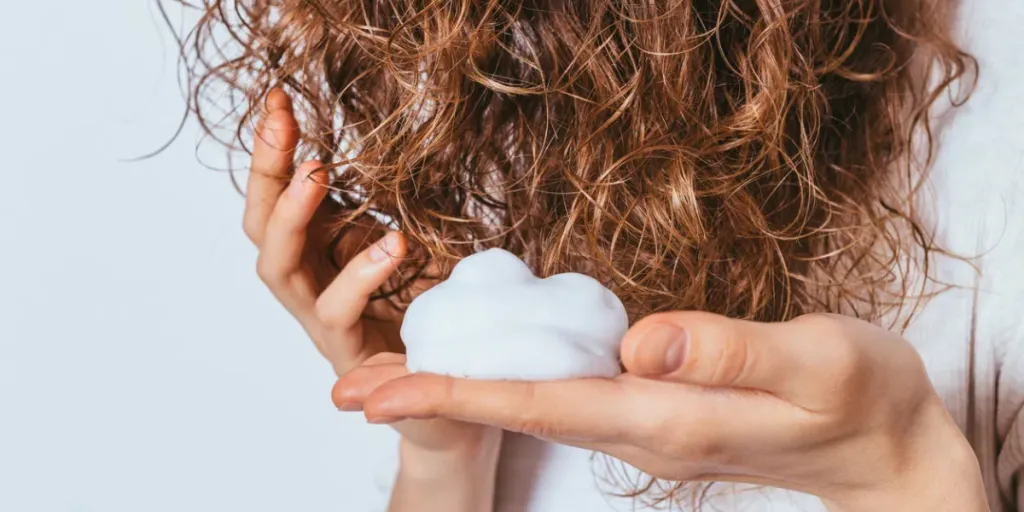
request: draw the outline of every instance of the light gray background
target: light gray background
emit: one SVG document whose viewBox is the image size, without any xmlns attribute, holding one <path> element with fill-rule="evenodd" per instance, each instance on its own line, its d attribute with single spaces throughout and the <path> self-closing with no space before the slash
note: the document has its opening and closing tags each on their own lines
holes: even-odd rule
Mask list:
<svg viewBox="0 0 1024 512">
<path fill-rule="evenodd" d="M 359 415 L 338 414 L 328 400 L 333 377 L 299 328 L 254 277 L 255 252 L 240 231 L 241 201 L 226 176 L 198 165 L 194 124 L 164 155 L 138 163 L 118 163 L 158 147 L 173 133 L 182 108 L 171 41 L 158 20 L 151 0 L 5 2 L 0 14 L 0 303 L 0 512 L 367 511 L 378 499 L 373 461 L 392 452 L 394 437 L 386 428 L 366 426 Z M 965 25 L 972 35 L 968 49 L 981 57 L 986 69 L 981 89 L 950 132 L 938 165 L 960 177 L 978 165 L 1019 166 L 1024 112 L 1020 98 L 1024 81 L 1020 27 L 1024 22 L 1024 5 L 1018 0 L 972 0 Z M 202 159 L 217 164 L 216 155 L 206 152 Z"/>
<path fill-rule="evenodd" d="M 95 2 L 4 2 L 0 14 L 0 151 L 0 298 L 0 511 L 150 512 L 163 511 L 366 511 L 375 475 L 365 469 L 367 458 L 379 456 L 389 431 L 336 411 L 328 398 L 334 376 L 303 333 L 253 275 L 256 253 L 239 229 L 243 200 L 232 188 L 227 175 L 201 167 L 196 155 L 197 132 L 193 124 L 168 152 L 140 163 L 119 163 L 157 148 L 174 133 L 183 105 L 176 81 L 175 50 L 151 0 L 110 0 Z M 208 149 L 202 160 L 218 163 Z"/>
</svg>

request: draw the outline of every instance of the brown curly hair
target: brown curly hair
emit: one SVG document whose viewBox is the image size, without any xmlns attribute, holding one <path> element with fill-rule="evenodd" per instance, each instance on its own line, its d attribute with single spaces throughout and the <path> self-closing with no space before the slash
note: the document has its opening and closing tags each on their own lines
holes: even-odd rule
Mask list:
<svg viewBox="0 0 1024 512">
<path fill-rule="evenodd" d="M 930 255 L 940 253 L 914 204 L 933 149 L 930 109 L 946 92 L 965 98 L 974 61 L 954 44 L 947 31 L 948 11 L 930 0 L 204 0 L 196 27 L 180 38 L 191 110 L 215 141 L 243 151 L 268 89 L 280 86 L 295 98 L 303 137 L 300 154 L 330 164 L 340 231 L 363 214 L 377 214 L 405 233 L 415 249 L 402 274 L 408 282 L 427 266 L 444 274 L 458 258 L 484 247 L 502 247 L 521 255 L 540 274 L 582 270 L 606 282 L 623 300 L 633 319 L 662 310 L 695 309 L 762 321 L 782 321 L 807 312 L 840 312 L 873 321 L 896 317 L 924 291 Z"/>
</svg>

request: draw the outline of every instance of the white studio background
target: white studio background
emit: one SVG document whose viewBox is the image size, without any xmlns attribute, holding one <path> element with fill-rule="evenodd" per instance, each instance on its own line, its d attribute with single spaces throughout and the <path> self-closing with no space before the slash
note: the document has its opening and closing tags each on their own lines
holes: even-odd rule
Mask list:
<svg viewBox="0 0 1024 512">
<path fill-rule="evenodd" d="M 176 79 L 175 47 L 151 0 L 108 0 L 97 2 L 54 0 L 42 2 L 4 2 L 0 15 L 0 132 L 0 300 L 0 512 L 59 512 L 369 511 L 376 476 L 364 467 L 392 443 L 386 427 L 367 426 L 360 415 L 338 413 L 329 401 L 333 374 L 295 323 L 254 276 L 255 252 L 239 228 L 243 201 L 225 174 L 202 167 L 195 152 L 198 131 L 193 123 L 166 153 L 137 163 L 121 162 L 156 149 L 173 135 L 184 106 Z"/>
<path fill-rule="evenodd" d="M 376 474 L 365 469 L 393 448 L 394 438 L 386 428 L 366 426 L 359 415 L 337 413 L 328 399 L 333 377 L 294 321 L 275 302 L 254 276 L 255 252 L 239 229 L 243 203 L 225 175 L 200 166 L 196 153 L 197 129 L 191 123 L 177 143 L 160 156 L 137 163 L 120 163 L 158 147 L 173 133 L 182 110 L 172 42 L 159 20 L 152 0 L 6 2 L 0 13 L 0 327 L 0 512 L 74 512 L 369 511 L 376 502 Z M 1020 26 L 1024 24 L 1024 4 L 1017 0 L 971 0 L 964 18 L 969 50 L 981 57 L 984 78 L 977 95 L 948 133 L 939 161 L 943 177 L 970 181 L 970 171 L 980 165 L 1019 168 L 1024 83 Z"/>
</svg>

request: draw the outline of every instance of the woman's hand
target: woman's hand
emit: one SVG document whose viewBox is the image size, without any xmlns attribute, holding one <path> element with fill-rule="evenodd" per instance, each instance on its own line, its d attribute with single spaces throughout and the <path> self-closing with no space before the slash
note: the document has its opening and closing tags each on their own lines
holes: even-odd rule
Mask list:
<svg viewBox="0 0 1024 512">
<path fill-rule="evenodd" d="M 605 453 L 621 459 L 658 478 L 670 480 L 718 480 L 771 485 L 816 494 L 834 511 L 988 511 L 978 465 L 971 449 L 939 400 L 914 349 L 903 338 L 867 323 L 837 315 L 808 315 L 789 322 L 769 324 L 741 321 L 696 311 L 652 315 L 631 328 L 620 349 L 627 373 L 615 379 L 590 379 L 548 382 L 496 382 L 465 380 L 426 374 L 400 376 L 378 386 L 363 402 L 368 420 L 386 424 L 405 419 L 447 418 L 499 427 Z"/>
<path fill-rule="evenodd" d="M 247 188 L 244 227 L 246 233 L 259 250 L 257 273 L 275 296 L 300 323 L 339 376 L 376 353 L 387 350 L 402 351 L 398 333 L 402 314 L 383 301 L 370 302 L 370 297 L 393 273 L 406 250 L 404 239 L 398 232 L 388 233 L 381 225 L 370 222 L 348 227 L 334 257 L 343 267 L 339 273 L 332 264 L 328 252 L 331 215 L 338 207 L 328 196 L 327 176 L 319 162 L 306 162 L 292 172 L 293 157 L 300 134 L 288 95 L 276 88 L 267 97 L 265 111 L 257 130 Z"/>
<path fill-rule="evenodd" d="M 267 96 L 266 109 L 258 127 L 247 189 L 244 230 L 259 250 L 257 273 L 275 296 L 300 323 L 343 381 L 352 385 L 345 394 L 335 393 L 335 399 L 347 399 L 342 408 L 358 408 L 363 398 L 380 384 L 379 376 L 396 377 L 405 373 L 405 357 L 391 352 L 404 351 L 398 332 L 403 315 L 384 301 L 370 302 L 370 297 L 394 272 L 407 249 L 402 236 L 370 221 L 348 228 L 333 258 L 343 266 L 339 273 L 329 258 L 329 223 L 338 206 L 328 197 L 328 179 L 319 162 L 308 162 L 291 171 L 299 131 L 288 95 L 276 88 Z M 401 435 L 401 469 L 391 501 L 391 511 L 436 510 L 475 512 L 490 510 L 502 430 L 473 424 L 439 419 L 403 422 L 394 426 Z M 415 283 L 422 290 L 426 283 Z"/>
</svg>

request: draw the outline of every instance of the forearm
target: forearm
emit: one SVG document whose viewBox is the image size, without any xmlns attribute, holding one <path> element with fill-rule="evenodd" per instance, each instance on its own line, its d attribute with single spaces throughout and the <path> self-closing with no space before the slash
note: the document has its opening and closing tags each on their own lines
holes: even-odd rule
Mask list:
<svg viewBox="0 0 1024 512">
<path fill-rule="evenodd" d="M 496 472 L 500 449 L 501 430 L 488 431 L 485 440 L 472 450 L 447 452 L 435 452 L 419 448 L 403 441 L 400 447 L 400 466 L 389 507 L 389 512 L 426 512 L 442 510 L 448 512 L 487 512 L 493 510 L 493 504 Z"/>
</svg>

